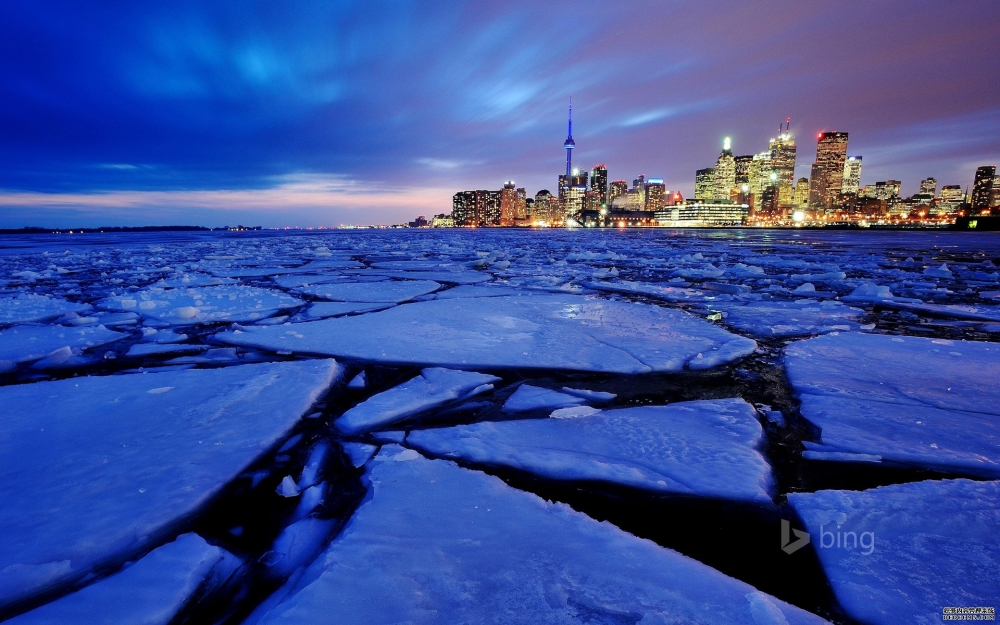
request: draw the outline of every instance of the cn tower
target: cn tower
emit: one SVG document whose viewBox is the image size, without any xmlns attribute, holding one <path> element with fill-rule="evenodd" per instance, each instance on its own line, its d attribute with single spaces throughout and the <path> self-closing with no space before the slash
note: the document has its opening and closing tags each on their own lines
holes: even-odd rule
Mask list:
<svg viewBox="0 0 1000 625">
<path fill-rule="evenodd" d="M 572 175 L 572 151 L 575 147 L 575 143 L 572 137 L 572 94 L 570 94 L 569 106 L 568 129 L 568 135 L 564 145 L 567 152 L 566 171 L 566 176 L 569 177 Z"/>
</svg>

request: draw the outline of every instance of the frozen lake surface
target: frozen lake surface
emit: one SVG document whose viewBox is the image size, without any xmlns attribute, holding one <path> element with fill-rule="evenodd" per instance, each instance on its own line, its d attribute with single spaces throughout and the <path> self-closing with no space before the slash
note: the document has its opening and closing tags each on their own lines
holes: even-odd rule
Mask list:
<svg viewBox="0 0 1000 625">
<path fill-rule="evenodd" d="M 0 492 L 5 496 L 0 518 L 0 617 L 27 623 L 58 622 L 71 613 L 80 622 L 348 622 L 784 623 L 939 622 L 942 607 L 1000 606 L 997 549 L 1000 452 L 1000 234 L 932 231 L 580 230 L 372 231 L 41 235 L 0 237 Z M 871 553 L 826 547 L 830 529 L 874 537 Z M 810 533 L 810 544 L 787 554 L 789 528 Z"/>
</svg>

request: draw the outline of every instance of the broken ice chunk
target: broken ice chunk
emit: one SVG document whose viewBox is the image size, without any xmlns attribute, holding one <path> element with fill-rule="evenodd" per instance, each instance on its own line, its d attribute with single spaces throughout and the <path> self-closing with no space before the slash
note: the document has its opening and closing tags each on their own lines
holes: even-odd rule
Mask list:
<svg viewBox="0 0 1000 625">
<path fill-rule="evenodd" d="M 770 503 L 771 468 L 756 449 L 764 435 L 753 408 L 741 399 L 726 399 L 609 410 L 581 418 L 516 420 L 410 431 L 406 444 L 439 456 L 458 457 L 470 462 L 511 467 L 553 479 L 605 481 L 655 491 Z"/>
<path fill-rule="evenodd" d="M 497 478 L 441 460 L 426 460 L 418 454 L 403 463 L 395 460 L 406 453 L 397 448 L 385 448 L 371 463 L 372 494 L 348 525 L 302 575 L 298 575 L 252 615 L 249 622 L 270 625 L 310 622 L 484 623 L 498 621 L 536 623 L 606 622 L 611 623 L 661 622 L 665 614 L 676 623 L 704 623 L 818 625 L 825 621 L 696 561 L 578 513 L 567 507 L 512 488 Z"/>
<path fill-rule="evenodd" d="M 490 375 L 439 368 L 423 369 L 420 375 L 398 386 L 374 396 L 347 411 L 335 421 L 336 428 L 345 433 L 355 434 L 404 420 L 434 408 L 469 398 L 493 389 L 492 383 L 501 379 Z"/>
<path fill-rule="evenodd" d="M 560 408 L 579 405 L 585 402 L 583 398 L 549 389 L 523 384 L 511 395 L 503 405 L 502 411 L 507 413 Z"/>
</svg>

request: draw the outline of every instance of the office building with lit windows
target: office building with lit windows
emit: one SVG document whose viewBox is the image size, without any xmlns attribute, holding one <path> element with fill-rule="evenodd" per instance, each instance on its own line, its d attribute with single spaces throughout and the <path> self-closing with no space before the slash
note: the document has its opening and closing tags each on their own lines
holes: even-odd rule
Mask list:
<svg viewBox="0 0 1000 625">
<path fill-rule="evenodd" d="M 842 190 L 845 164 L 847 157 L 848 132 L 823 132 L 818 135 L 816 159 L 812 167 L 810 178 L 810 207 L 816 209 L 832 209 Z"/>
</svg>

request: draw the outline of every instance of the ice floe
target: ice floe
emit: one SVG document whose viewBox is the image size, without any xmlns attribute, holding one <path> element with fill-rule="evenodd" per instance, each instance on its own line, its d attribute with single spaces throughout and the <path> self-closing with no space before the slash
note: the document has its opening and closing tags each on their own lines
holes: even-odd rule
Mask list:
<svg viewBox="0 0 1000 625">
<path fill-rule="evenodd" d="M 506 400 L 502 407 L 502 411 L 512 413 L 536 410 L 548 410 L 580 405 L 586 402 L 584 398 L 544 388 L 523 384 L 517 388 L 513 394 Z"/>
<path fill-rule="evenodd" d="M 997 428 L 1000 408 L 994 397 L 1000 383 L 1000 345 L 994 343 L 847 333 L 836 336 L 829 335 L 789 345 L 785 358 L 789 378 L 801 401 L 801 415 L 821 429 L 821 443 L 835 451 L 877 455 L 882 459 L 975 476 L 1000 477 L 1000 432 Z"/>
<path fill-rule="evenodd" d="M 239 285 L 169 289 L 151 289 L 110 298 L 102 303 L 103 307 L 110 310 L 127 310 L 136 312 L 145 318 L 175 325 L 232 321 L 237 322 L 254 321 L 268 317 L 282 310 L 301 306 L 302 301 L 279 291 Z"/>
<path fill-rule="evenodd" d="M 996 575 L 1000 565 L 1000 481 L 979 482 L 959 479 L 891 485 L 864 491 L 825 490 L 812 493 L 790 493 L 787 499 L 804 521 L 815 550 L 840 605 L 850 617 L 864 623 L 892 625 L 899 623 L 934 625 L 942 622 L 942 610 L 948 607 L 996 607 L 1000 592 Z"/>
<path fill-rule="evenodd" d="M 110 330 L 101 325 L 94 327 L 69 327 L 54 325 L 47 326 L 27 325 L 19 325 L 0 330 L 0 361 L 29 362 L 43 358 L 57 350 L 67 348 L 71 356 L 85 350 L 114 342 L 128 337 L 128 335 Z"/>
<path fill-rule="evenodd" d="M 7 621 L 15 625 L 63 625 L 70 623 L 81 625 L 129 624 L 168 625 L 191 609 L 193 603 L 223 586 L 242 562 L 223 549 L 209 544 L 197 534 L 184 534 L 173 541 L 156 549 L 121 571 L 68 595 Z"/>
<path fill-rule="evenodd" d="M 764 434 L 752 407 L 740 398 L 676 403 L 665 406 L 645 406 L 577 415 L 573 418 L 535 419 L 481 423 L 437 429 L 414 430 L 407 436 L 406 443 L 432 454 L 488 465 L 507 466 L 556 480 L 587 480 L 607 482 L 660 492 L 770 503 L 771 467 L 757 450 Z"/>
<path fill-rule="evenodd" d="M 86 304 L 76 303 L 42 294 L 23 293 L 15 296 L 0 296 L 0 325 L 43 321 L 56 318 L 67 313 L 78 313 L 90 310 L 90 306 Z"/>
<path fill-rule="evenodd" d="M 568 295 L 541 294 L 519 297 L 465 298 L 419 302 L 369 314 L 296 324 L 291 331 L 282 326 L 216 335 L 223 342 L 281 351 L 335 355 L 378 362 L 424 364 L 460 368 L 541 368 L 628 373 L 712 368 L 750 354 L 756 349 L 756 342 L 735 335 L 684 312 L 650 305 L 625 303 Z"/>
<path fill-rule="evenodd" d="M 858 330 L 861 326 L 860 322 L 865 313 L 860 309 L 849 307 L 835 301 L 800 300 L 792 301 L 771 300 L 743 303 L 721 303 L 711 306 L 726 312 L 725 323 L 737 329 L 761 337 L 782 337 L 826 333 L 836 331 Z"/>
<path fill-rule="evenodd" d="M 341 372 L 332 359 L 302 362 L 270 363 L 218 369 L 92 377 L 0 387 L 0 405 L 4 405 L 4 418 L 0 423 L 0 450 L 4 458 L 0 472 L 0 535 L 0 610 L 42 592 L 81 580 L 96 568 L 121 563 L 160 540 L 208 502 L 228 482 L 287 433 Z"/>
<path fill-rule="evenodd" d="M 410 300 L 418 296 L 434 292 L 442 286 L 438 282 L 427 280 L 416 280 L 400 281 L 391 280 L 375 282 L 342 282 L 313 285 L 297 288 L 297 292 L 334 301 L 378 303 L 398 303 Z"/>
<path fill-rule="evenodd" d="M 493 389 L 493 383 L 501 380 L 497 377 L 477 373 L 439 368 L 426 368 L 418 376 L 400 385 L 373 396 L 347 411 L 335 421 L 336 428 L 345 433 L 355 434 L 402 421 L 434 408 L 470 398 Z"/>
<path fill-rule="evenodd" d="M 411 450 L 387 446 L 371 463 L 372 494 L 339 537 L 299 576 L 258 609 L 248 622 L 270 625 L 284 623 L 405 623 L 480 622 L 533 623 L 666 623 L 819 624 L 823 620 L 689 558 L 593 520 L 566 507 L 511 488 L 496 478 L 456 467 L 451 462 L 425 459 Z"/>
<path fill-rule="evenodd" d="M 386 303 L 346 302 L 315 302 L 306 309 L 303 314 L 307 319 L 320 319 L 354 313 L 370 312 L 386 309 L 394 304 Z"/>
</svg>

